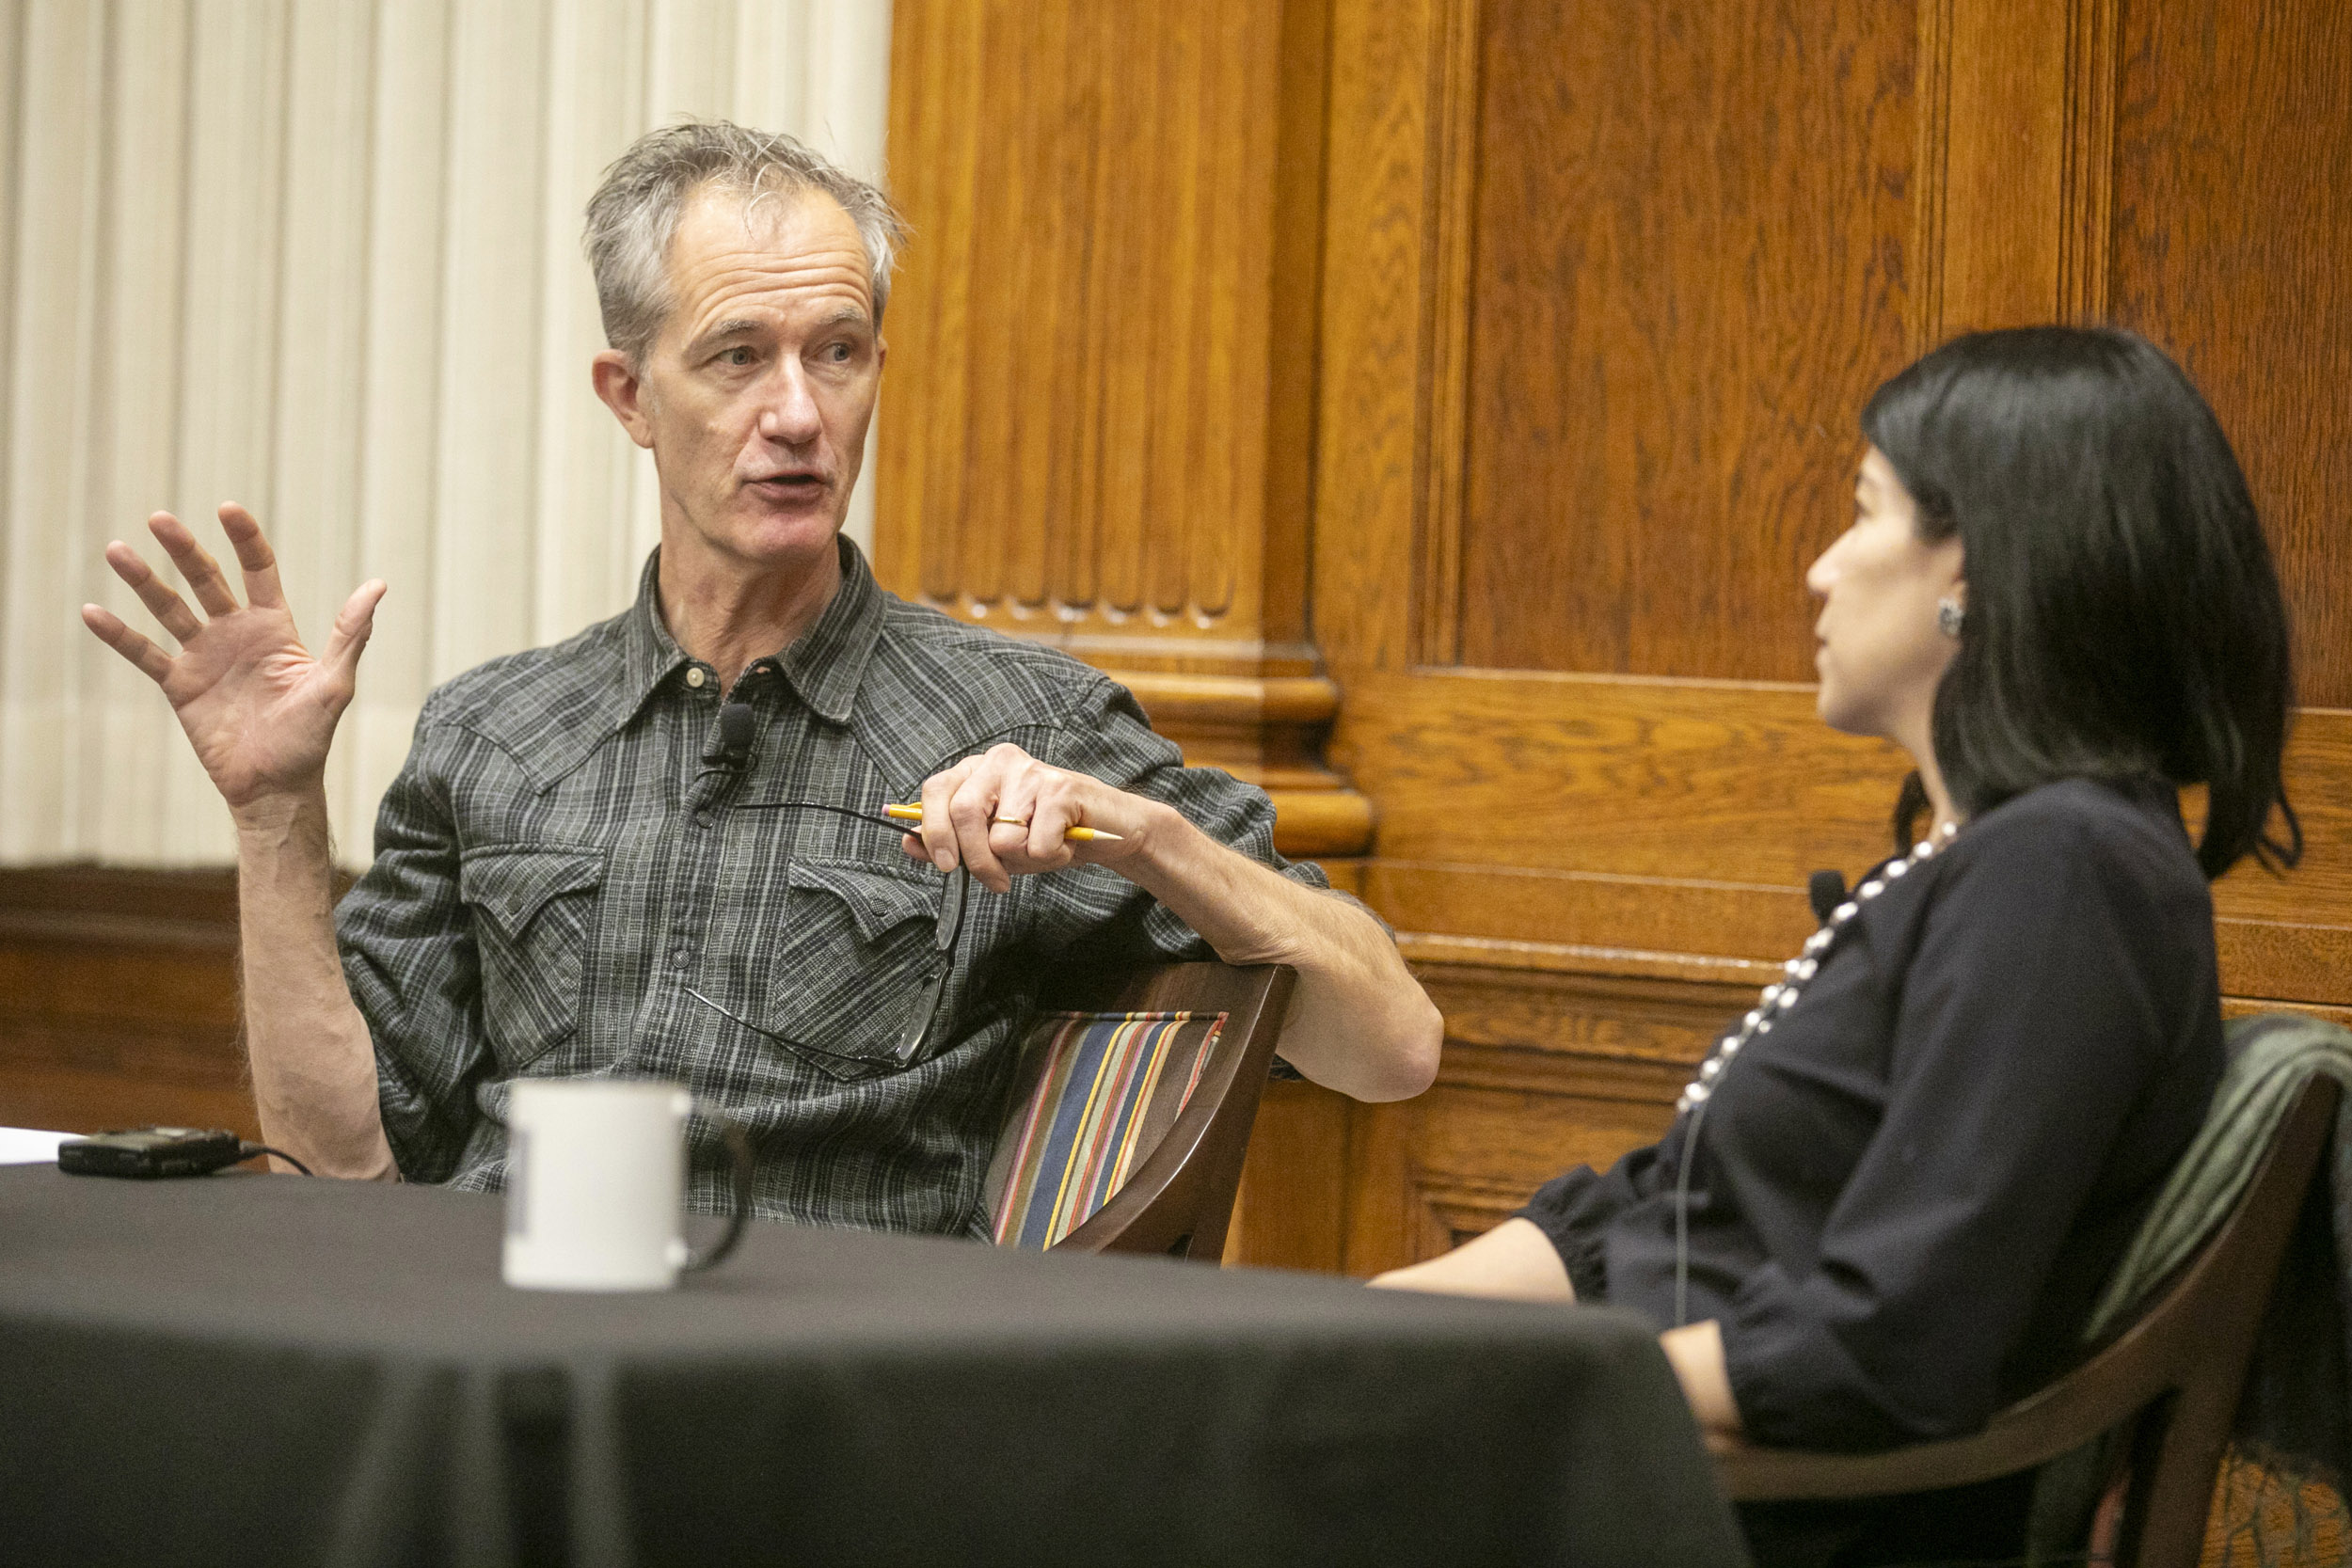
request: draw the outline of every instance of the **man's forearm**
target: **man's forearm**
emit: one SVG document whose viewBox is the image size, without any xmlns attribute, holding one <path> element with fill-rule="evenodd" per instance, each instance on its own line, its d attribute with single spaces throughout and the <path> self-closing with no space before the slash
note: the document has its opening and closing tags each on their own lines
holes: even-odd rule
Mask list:
<svg viewBox="0 0 2352 1568">
<path fill-rule="evenodd" d="M 327 812 L 323 788 L 294 800 L 270 802 L 238 813 L 240 922 L 244 1022 L 255 1096 L 265 1141 L 294 1154 L 322 1175 L 389 1180 L 398 1176 L 378 1109 L 376 1070 L 369 1031 L 345 984 L 335 938 Z"/>
<path fill-rule="evenodd" d="M 1307 1077 L 1361 1101 L 1406 1099 L 1425 1089 L 1436 1075 L 1443 1021 L 1376 920 L 1351 901 L 1299 884 L 1216 842 L 1169 809 L 1155 824 L 1144 856 L 1120 868 L 1199 933 L 1228 963 L 1289 963 L 1299 974 L 1282 1034 L 1282 1054 Z"/>
</svg>

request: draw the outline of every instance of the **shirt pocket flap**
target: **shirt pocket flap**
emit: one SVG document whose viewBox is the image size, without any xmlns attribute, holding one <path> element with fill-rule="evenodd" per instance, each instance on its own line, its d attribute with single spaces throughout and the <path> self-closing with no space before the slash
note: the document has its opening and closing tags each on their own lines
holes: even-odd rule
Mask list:
<svg viewBox="0 0 2352 1568">
<path fill-rule="evenodd" d="M 891 928 L 914 920 L 935 922 L 941 893 L 940 879 L 919 880 L 875 869 L 870 862 L 851 863 L 812 858 L 796 858 L 788 870 L 791 888 L 822 892 L 838 898 L 848 911 L 860 941 L 870 943 Z"/>
<path fill-rule="evenodd" d="M 486 914 L 512 940 L 520 942 L 530 925 L 550 899 L 564 894 L 596 890 L 605 878 L 606 858 L 602 851 L 505 847 L 495 847 L 468 852 L 461 860 L 458 882 L 461 899 Z"/>
</svg>

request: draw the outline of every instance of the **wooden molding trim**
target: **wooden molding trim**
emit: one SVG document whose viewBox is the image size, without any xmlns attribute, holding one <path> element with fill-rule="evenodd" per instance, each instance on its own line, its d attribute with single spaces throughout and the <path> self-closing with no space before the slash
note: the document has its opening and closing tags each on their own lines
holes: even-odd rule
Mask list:
<svg viewBox="0 0 2352 1568">
<path fill-rule="evenodd" d="M 1192 723 L 1328 725 L 1339 710 L 1340 693 L 1337 683 L 1321 676 L 1224 676 L 1114 670 L 1106 672 L 1133 691 L 1157 727 Z"/>
<path fill-rule="evenodd" d="M 1779 978 L 1780 965 L 1763 960 L 1696 953 L 1658 951 L 1575 943 L 1482 937 L 1439 932 L 1398 931 L 1399 948 L 1417 968 L 1441 966 L 1487 972 L 1537 973 L 1678 981 L 1735 988 L 1743 992 Z"/>
<path fill-rule="evenodd" d="M 1105 672 L 1133 690 L 1157 730 L 1181 745 L 1189 763 L 1219 767 L 1267 790 L 1276 807 L 1275 847 L 1292 857 L 1361 856 L 1372 847 L 1375 818 L 1373 804 L 1322 761 L 1321 741 L 1340 705 L 1340 688 L 1326 676 L 1211 675 L 1116 670 Z"/>
<path fill-rule="evenodd" d="M 1376 826 L 1372 800 L 1349 788 L 1326 791 L 1269 790 L 1276 811 L 1275 846 L 1281 853 L 1292 858 L 1349 857 L 1361 855 L 1371 847 Z"/>
<path fill-rule="evenodd" d="M 164 870 L 111 867 L 84 862 L 41 866 L 0 868 L 0 942 L 114 948 L 162 948 L 194 952 L 234 953 L 238 938 L 235 876 L 227 868 Z"/>
<path fill-rule="evenodd" d="M 2061 320 L 2094 324 L 2106 319 L 2110 278 L 2116 117 L 2121 64 L 2120 0 L 2071 0 L 2068 8 L 2065 165 L 2061 196 L 2057 312 Z"/>
<path fill-rule="evenodd" d="M 1953 0 L 1920 0 L 1918 10 L 1918 51 L 1915 104 L 1917 126 L 1915 164 L 1914 226 L 1910 250 L 1912 349 L 1915 356 L 1926 353 L 1942 341 L 1946 333 L 1943 290 L 1951 87 L 1950 58 Z"/>
<path fill-rule="evenodd" d="M 1529 1193 L 1517 1185 L 1480 1181 L 1470 1178 L 1416 1171 L 1411 1179 L 1416 1252 L 1421 1257 L 1436 1256 L 1494 1227 L 1527 1203 Z"/>
<path fill-rule="evenodd" d="M 1420 664 L 1453 665 L 1460 660 L 1462 532 L 1466 498 L 1479 118 L 1480 0 L 1445 0 L 1432 37 L 1429 173 L 1432 223 L 1423 309 L 1429 385 L 1424 424 L 1415 443 L 1420 474 L 1418 633 L 1413 657 Z"/>
<path fill-rule="evenodd" d="M 1890 850 L 1885 818 L 1903 764 L 1892 749 L 1831 733 L 1813 714 L 1813 691 L 1796 686 L 1468 672 L 1348 674 L 1332 755 L 1380 808 L 1379 854 L 1363 867 L 1363 895 L 1399 930 L 1426 934 L 1424 951 L 1505 967 L 1760 981 L 1815 926 L 1804 888 L 1810 871 L 1833 866 L 1853 877 Z M 2306 830 L 2305 863 L 2283 878 L 2244 864 L 2214 888 L 2223 980 L 2230 994 L 2294 1003 L 2352 1006 L 2352 927 L 2329 916 L 2352 902 L 2352 710 L 2298 711 L 2286 752 L 2286 781 Z"/>
</svg>

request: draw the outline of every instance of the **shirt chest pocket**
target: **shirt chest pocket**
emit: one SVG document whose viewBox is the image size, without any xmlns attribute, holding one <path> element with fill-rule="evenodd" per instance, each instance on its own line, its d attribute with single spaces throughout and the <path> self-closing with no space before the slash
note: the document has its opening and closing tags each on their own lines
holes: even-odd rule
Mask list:
<svg viewBox="0 0 2352 1568">
<path fill-rule="evenodd" d="M 494 1054 L 504 1072 L 515 1073 L 576 1034 L 580 1019 L 584 964 L 607 863 L 601 851 L 489 846 L 465 854 L 459 868 L 459 893 L 470 911 L 481 965 L 483 1014 Z"/>
<path fill-rule="evenodd" d="M 929 1013 L 929 984 L 951 957 L 935 946 L 944 881 L 876 871 L 870 863 L 796 857 L 788 871 L 789 891 L 784 929 L 771 972 L 771 1013 L 766 1027 L 806 1052 L 804 1058 L 836 1077 L 850 1081 L 901 1068 L 898 1051 L 914 1009 Z M 935 1029 L 920 1053 L 929 1055 L 942 1043 Z"/>
</svg>

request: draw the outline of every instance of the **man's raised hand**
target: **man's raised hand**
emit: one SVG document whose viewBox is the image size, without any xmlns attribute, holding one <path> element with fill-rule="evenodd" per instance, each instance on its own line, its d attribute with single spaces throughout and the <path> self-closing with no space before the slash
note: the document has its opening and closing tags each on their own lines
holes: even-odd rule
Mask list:
<svg viewBox="0 0 2352 1568">
<path fill-rule="evenodd" d="M 241 606 L 219 566 L 174 515 L 159 512 L 149 519 L 150 531 L 183 575 L 203 612 L 199 617 L 125 542 L 112 542 L 105 552 L 109 565 L 133 590 L 182 650 L 172 657 L 104 608 L 87 603 L 80 612 L 89 630 L 159 684 L 206 770 L 233 813 L 317 787 L 336 724 L 353 696 L 356 670 L 386 584 L 372 579 L 355 591 L 338 614 L 323 653 L 315 657 L 302 644 L 280 587 L 275 558 L 257 521 L 242 506 L 224 504 L 217 515 L 243 568 L 246 602 Z"/>
</svg>

